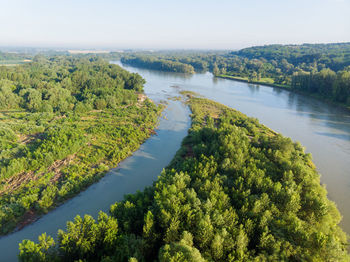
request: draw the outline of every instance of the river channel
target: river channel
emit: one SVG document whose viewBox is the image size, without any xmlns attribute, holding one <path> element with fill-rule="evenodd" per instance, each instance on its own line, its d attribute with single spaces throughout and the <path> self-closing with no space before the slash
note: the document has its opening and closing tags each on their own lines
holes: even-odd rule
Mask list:
<svg viewBox="0 0 350 262">
<path fill-rule="evenodd" d="M 168 91 L 170 87 L 175 87 L 180 90 L 186 90 L 193 91 L 211 99 L 236 109 L 251 117 L 258 118 L 260 122 L 272 129 L 301 143 L 312 156 L 317 168 L 321 175 L 321 183 L 325 185 L 328 191 L 328 197 L 335 202 L 343 217 L 341 224 L 343 230 L 350 234 L 350 191 L 350 110 L 345 109 L 316 99 L 308 96 L 273 87 L 255 85 L 226 79 L 214 78 L 211 73 L 188 75 L 135 68 L 130 66 L 123 65 L 124 69 L 141 74 L 157 93 Z"/>
<path fill-rule="evenodd" d="M 190 75 L 162 72 L 137 68 L 124 65 L 125 69 L 138 73 L 146 79 L 145 92 L 153 101 L 158 102 L 177 95 L 179 90 L 187 90 L 196 92 L 206 97 L 236 109 L 252 117 L 258 118 L 260 122 L 274 130 L 296 141 L 300 141 L 313 156 L 314 161 L 321 175 L 321 182 L 326 185 L 329 194 L 328 197 L 336 203 L 343 217 L 341 225 L 346 232 L 350 234 L 350 206 L 347 202 L 350 198 L 350 111 L 318 100 L 310 97 L 271 87 L 254 85 L 230 80 L 214 78 L 210 73 Z M 189 112 L 188 108 L 178 101 L 167 100 L 169 104 L 164 112 L 157 130 L 157 134 L 148 139 L 132 156 L 120 163 L 119 167 L 110 171 L 103 179 L 34 223 L 17 232 L 4 237 L 0 238 L 0 261 L 16 261 L 18 250 L 18 243 L 25 239 L 37 240 L 37 236 L 44 232 L 55 236 L 58 228 L 65 228 L 66 221 L 73 219 L 75 215 L 92 214 L 95 218 L 100 210 L 108 211 L 110 204 L 123 199 L 124 194 L 133 193 L 150 185 L 156 180 L 160 172 L 169 163 L 180 146 L 190 124 Z"/>
</svg>

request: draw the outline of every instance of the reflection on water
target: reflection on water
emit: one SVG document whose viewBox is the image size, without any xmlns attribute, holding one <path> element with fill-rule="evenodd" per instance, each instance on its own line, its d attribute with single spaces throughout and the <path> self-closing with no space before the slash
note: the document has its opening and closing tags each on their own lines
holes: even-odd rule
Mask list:
<svg viewBox="0 0 350 262">
<path fill-rule="evenodd" d="M 302 143 L 306 148 L 307 152 L 311 152 L 315 162 L 321 174 L 321 182 L 326 184 L 330 199 L 335 201 L 343 216 L 342 227 L 350 234 L 350 207 L 347 203 L 350 196 L 350 114 L 347 110 L 321 102 L 313 98 L 286 91 L 281 89 L 255 85 L 230 80 L 213 78 L 210 73 L 190 75 L 178 73 L 169 73 L 124 66 L 130 71 L 139 73 L 146 79 L 145 92 L 152 99 L 157 102 L 164 100 L 169 96 L 178 95 L 178 89 L 194 91 L 204 96 L 234 108 L 252 117 L 256 117 L 264 124 L 273 129 Z M 148 140 L 134 156 L 123 162 L 118 170 L 113 172 L 81 194 L 34 224 L 10 236 L 0 239 L 1 260 L 12 261 L 17 251 L 17 243 L 24 238 L 36 238 L 38 234 L 44 231 L 51 233 L 64 226 L 65 221 L 72 219 L 77 212 L 81 214 L 88 213 L 95 215 L 99 209 L 107 210 L 110 204 L 122 198 L 123 194 L 134 191 L 152 183 L 163 167 L 167 165 L 180 145 L 181 140 L 185 135 L 189 125 L 188 112 L 179 102 L 169 101 L 170 105 L 167 111 L 167 120 L 162 118 L 158 135 Z"/>
<path fill-rule="evenodd" d="M 315 132 L 315 134 L 326 136 L 332 137 L 334 138 L 341 139 L 347 141 L 349 141 L 350 139 L 350 134 L 337 134 L 333 133 L 319 132 Z"/>
<path fill-rule="evenodd" d="M 125 66 L 128 70 L 140 73 L 147 81 L 151 89 L 175 85 L 182 89 L 196 92 L 204 96 L 234 108 L 252 117 L 258 118 L 262 123 L 275 130 L 300 142 L 306 147 L 306 151 L 312 153 L 316 165 L 321 174 L 321 180 L 327 187 L 331 199 L 335 201 L 343 217 L 342 227 L 350 234 L 350 206 L 347 202 L 350 198 L 350 112 L 345 109 L 323 102 L 311 97 L 305 96 L 278 88 L 248 84 L 243 82 L 214 78 L 209 73 L 183 77 L 179 74 L 167 73 L 141 69 Z"/>
<path fill-rule="evenodd" d="M 259 92 L 260 85 L 259 87 L 259 85 L 251 84 L 248 83 L 248 85 L 247 83 L 248 87 L 252 94 L 257 93 L 255 92 Z"/>
</svg>

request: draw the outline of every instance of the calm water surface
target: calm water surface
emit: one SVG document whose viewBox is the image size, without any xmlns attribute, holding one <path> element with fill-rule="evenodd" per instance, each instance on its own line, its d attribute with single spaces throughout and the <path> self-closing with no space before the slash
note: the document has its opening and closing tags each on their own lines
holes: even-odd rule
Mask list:
<svg viewBox="0 0 350 262">
<path fill-rule="evenodd" d="M 326 185 L 331 200 L 335 201 L 343 217 L 341 227 L 350 235 L 350 184 L 350 111 L 312 98 L 276 88 L 254 85 L 236 81 L 214 78 L 210 73 L 187 76 L 183 74 L 167 73 L 141 69 L 123 65 L 127 70 L 140 73 L 151 86 L 162 88 L 156 92 L 166 91 L 168 87 L 175 86 L 179 89 L 192 91 L 236 109 L 252 117 L 258 118 L 261 123 L 282 134 L 302 143 L 306 147 L 306 151 L 311 153 L 314 161 L 321 175 L 321 182 Z"/>
<path fill-rule="evenodd" d="M 342 226 L 345 231 L 350 233 L 350 206 L 347 202 L 350 197 L 350 112 L 345 110 L 314 99 L 279 89 L 222 79 L 216 79 L 209 73 L 190 76 L 182 74 L 167 73 L 124 66 L 127 70 L 141 74 L 146 80 L 145 92 L 154 101 L 159 102 L 177 94 L 178 90 L 190 90 L 243 112 L 249 116 L 258 118 L 260 122 L 275 130 L 300 142 L 306 147 L 306 151 L 312 153 L 314 161 L 322 175 L 320 180 L 328 186 L 329 198 L 335 201 L 343 216 Z M 96 217 L 99 210 L 107 211 L 112 203 L 123 198 L 124 193 L 132 193 L 149 185 L 156 179 L 160 172 L 170 161 L 180 146 L 182 138 L 186 135 L 190 122 L 188 109 L 179 102 L 169 101 L 169 105 L 165 112 L 166 119 L 161 118 L 157 136 L 153 136 L 143 144 L 135 154 L 121 163 L 118 169 L 113 170 L 100 181 L 60 207 L 46 215 L 35 223 L 26 227 L 20 231 L 0 239 L 0 261 L 15 261 L 19 243 L 23 239 L 31 239 L 36 240 L 38 235 L 45 231 L 54 236 L 58 228 L 64 228 L 67 220 L 72 220 L 76 214 L 90 214 Z"/>
<path fill-rule="evenodd" d="M 112 170 L 103 178 L 75 197 L 32 224 L 15 233 L 0 238 L 0 262 L 4 262 L 17 261 L 18 245 L 24 239 L 28 239 L 37 241 L 38 235 L 44 232 L 56 237 L 57 229 L 65 229 L 67 221 L 73 220 L 76 215 L 89 214 L 97 218 L 99 210 L 108 212 L 110 205 L 122 199 L 125 194 L 133 193 L 139 190 L 143 190 L 145 186 L 150 186 L 156 180 L 162 169 L 168 165 L 180 147 L 183 138 L 187 135 L 187 131 L 190 126 L 190 111 L 182 102 L 176 101 L 170 101 L 160 120 L 159 126 L 156 130 L 157 134 L 148 139 L 132 156 L 121 162 L 118 168 Z M 146 85 L 145 92 L 150 98 L 157 102 L 164 100 L 171 96 L 178 94 L 176 90 L 169 88 L 168 92 L 161 91 L 161 92 L 154 91 L 150 82 Z"/>
</svg>

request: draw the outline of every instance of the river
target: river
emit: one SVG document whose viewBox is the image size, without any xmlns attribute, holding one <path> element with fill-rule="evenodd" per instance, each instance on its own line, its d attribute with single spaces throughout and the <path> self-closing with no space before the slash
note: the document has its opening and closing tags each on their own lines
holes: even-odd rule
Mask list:
<svg viewBox="0 0 350 262">
<path fill-rule="evenodd" d="M 272 129 L 299 142 L 306 147 L 306 151 L 312 154 L 314 162 L 321 175 L 321 183 L 325 185 L 328 191 L 328 197 L 335 202 L 343 217 L 341 224 L 343 230 L 350 234 L 350 206 L 348 202 L 350 198 L 350 111 L 338 106 L 323 102 L 314 98 L 278 88 L 250 84 L 226 79 L 214 78 L 211 73 L 188 75 L 155 71 L 123 65 L 124 69 L 141 74 L 152 87 L 158 86 L 158 93 L 160 88 L 165 91 L 171 86 L 175 86 L 179 89 L 197 92 L 205 97 L 216 101 L 238 110 L 251 117 L 258 118 L 260 122 Z"/>
<path fill-rule="evenodd" d="M 191 122 L 189 117 L 190 111 L 182 102 L 169 100 L 168 104 L 161 117 L 156 132 L 157 134 L 152 136 L 130 157 L 121 162 L 118 167 L 110 171 L 98 182 L 94 184 L 78 195 L 44 216 L 35 222 L 25 227 L 21 230 L 0 238 L 0 262 L 6 262 L 17 261 L 18 245 L 23 239 L 38 240 L 38 235 L 45 232 L 52 236 L 56 236 L 58 229 L 65 229 L 67 221 L 73 220 L 76 215 L 89 214 L 97 218 L 99 210 L 108 212 L 111 205 L 117 201 L 123 200 L 125 194 L 135 193 L 138 190 L 143 190 L 145 186 L 150 186 L 157 178 L 160 174 L 163 168 L 168 165 L 181 145 L 182 140 L 186 135 Z M 154 88 L 150 81 L 145 87 L 145 94 L 157 103 L 178 94 L 177 90 L 169 88 L 167 92 L 162 91 L 158 92 Z"/>
<path fill-rule="evenodd" d="M 141 74 L 146 79 L 145 92 L 152 100 L 158 102 L 178 94 L 178 90 L 190 90 L 243 112 L 249 116 L 258 118 L 260 122 L 280 133 L 302 143 L 306 147 L 306 151 L 312 153 L 316 165 L 321 175 L 321 182 L 326 185 L 329 194 L 329 198 L 335 201 L 343 217 L 342 226 L 345 231 L 350 233 L 350 205 L 346 204 L 350 196 L 350 111 L 319 101 L 315 99 L 276 88 L 254 85 L 230 80 L 214 78 L 210 73 L 190 75 L 174 73 L 168 73 L 125 66 L 127 70 Z M 132 193 L 152 184 L 162 170 L 170 161 L 179 147 L 190 125 L 189 111 L 181 102 L 169 100 L 169 104 L 161 119 L 157 134 L 149 139 L 130 157 L 122 162 L 117 169 L 112 170 L 102 179 L 77 196 L 22 230 L 1 238 L 0 243 L 0 261 L 15 261 L 18 250 L 18 244 L 23 239 L 29 239 L 36 240 L 38 235 L 45 232 L 54 236 L 58 228 L 64 228 L 67 220 L 72 220 L 76 214 L 90 214 L 96 217 L 99 210 L 108 211 L 110 205 L 116 201 L 121 200 L 126 193 Z"/>
</svg>

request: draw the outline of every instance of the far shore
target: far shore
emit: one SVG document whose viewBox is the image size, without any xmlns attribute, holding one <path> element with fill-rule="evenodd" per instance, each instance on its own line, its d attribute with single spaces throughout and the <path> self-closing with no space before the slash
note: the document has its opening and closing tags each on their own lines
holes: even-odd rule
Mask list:
<svg viewBox="0 0 350 262">
<path fill-rule="evenodd" d="M 331 104 L 335 106 L 338 106 L 350 111 L 350 106 L 347 105 L 342 103 L 331 101 L 323 97 L 303 91 L 297 90 L 292 89 L 290 86 L 286 85 L 277 84 L 269 83 L 258 81 L 250 81 L 241 77 L 232 76 L 226 75 L 215 75 L 214 77 L 230 80 L 248 83 L 250 84 L 261 85 L 270 87 L 274 87 L 286 90 L 292 92 L 300 94 L 309 96 L 327 103 Z"/>
</svg>

